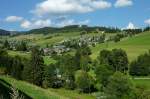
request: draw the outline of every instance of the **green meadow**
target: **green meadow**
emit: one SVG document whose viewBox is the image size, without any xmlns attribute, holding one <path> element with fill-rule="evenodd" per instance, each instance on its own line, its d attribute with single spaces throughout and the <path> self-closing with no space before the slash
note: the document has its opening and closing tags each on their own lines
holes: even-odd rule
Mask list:
<svg viewBox="0 0 150 99">
<path fill-rule="evenodd" d="M 93 99 L 97 98 L 93 95 L 95 94 L 87 94 L 79 93 L 78 91 L 74 90 L 75 91 L 70 90 L 62 89 L 64 88 L 58 89 L 54 89 L 50 88 L 48 89 L 44 89 L 28 83 L 24 81 L 16 80 L 8 76 L 0 76 L 0 80 L 1 79 L 5 81 L 14 87 L 18 89 L 34 99 Z M 150 79 L 133 79 L 133 84 L 137 87 L 141 87 L 147 90 L 150 90 Z"/>
<path fill-rule="evenodd" d="M 1 79 L 5 81 L 14 87 L 23 92 L 29 96 L 34 99 L 95 99 L 95 97 L 89 94 L 79 94 L 79 92 L 75 91 L 68 90 L 62 89 L 44 89 L 28 83 L 24 81 L 22 81 L 16 80 L 8 76 L 0 76 L 0 80 Z"/>
<path fill-rule="evenodd" d="M 139 34 L 133 37 L 124 38 L 124 39 L 119 42 L 115 43 L 116 42 L 108 42 L 101 44 L 96 45 L 95 47 L 91 47 L 92 53 L 91 57 L 92 59 L 96 59 L 99 54 L 100 51 L 104 49 L 109 49 L 109 50 L 117 48 L 118 49 L 120 48 L 126 51 L 129 58 L 129 61 L 131 61 L 137 58 L 140 54 L 144 54 L 146 51 L 147 53 L 150 48 L 150 32 L 146 32 Z M 31 35 L 31 34 L 26 36 L 19 36 L 11 38 L 11 39 L 15 39 L 19 40 L 23 38 L 24 37 L 25 40 L 26 38 L 27 40 L 28 36 L 33 39 L 30 40 L 36 44 L 43 46 L 46 46 L 46 44 L 53 44 L 61 42 L 63 40 L 71 38 L 80 38 L 79 33 L 64 33 L 60 35 L 56 35 L 56 37 L 54 37 L 46 39 L 46 37 L 50 36 L 51 35 L 47 35 L 45 36 L 41 34 L 35 34 Z M 29 57 L 29 53 L 26 53 L 14 51 L 9 51 L 9 54 L 14 56 L 15 55 L 19 55 L 27 57 Z M 51 63 L 51 58 L 45 57 L 46 63 Z M 87 36 L 100 35 L 100 33 L 98 34 L 91 33 L 86 35 L 89 35 Z M 114 35 L 115 34 L 110 34 L 106 33 L 107 37 Z M 35 40 L 34 37 L 37 39 L 39 40 Z M 74 52 L 70 52 L 68 53 L 72 53 Z"/>
<path fill-rule="evenodd" d="M 92 94 L 79 94 L 77 90 L 72 91 L 61 88 L 62 89 L 51 89 L 53 88 L 48 89 L 44 89 L 28 83 L 23 81 L 19 81 L 7 76 L 0 76 L 0 80 L 1 79 L 7 82 L 18 89 L 30 96 L 34 99 L 95 99 L 96 97 Z M 149 51 L 150 47 L 150 32 L 145 32 L 132 37 L 128 37 L 123 39 L 119 42 L 115 43 L 116 42 L 106 42 L 102 44 L 99 44 L 94 47 L 91 47 L 92 53 L 91 57 L 93 60 L 96 59 L 99 54 L 100 51 L 104 49 L 106 49 L 111 50 L 116 48 L 118 49 L 120 48 L 126 51 L 130 62 L 133 60 L 135 60 L 139 55 L 144 54 L 144 53 Z M 72 33 L 74 34 L 68 33 L 63 33 L 65 34 L 57 35 L 53 35 L 54 37 L 51 38 L 52 35 L 48 35 L 37 34 L 22 36 L 22 35 L 15 37 L 12 38 L 12 37 L 9 39 L 15 39 L 19 40 L 26 39 L 30 39 L 32 43 L 33 43 L 37 44 L 41 46 L 45 46 L 47 44 L 54 44 L 62 41 L 63 40 L 70 38 L 79 38 L 81 34 L 77 33 Z M 150 79 L 133 79 L 133 82 L 135 86 L 139 87 L 139 86 L 144 88 L 145 89 L 150 90 Z M 14 56 L 18 55 L 28 59 L 30 58 L 30 53 L 26 53 L 18 51 L 8 51 L 8 54 L 12 56 Z M 46 65 L 53 63 L 57 62 L 56 61 L 48 56 L 44 56 L 44 61 Z M 99 35 L 101 34 L 97 34 L 91 33 L 92 34 L 88 34 L 88 36 Z M 89 74 L 94 76 L 94 72 L 92 70 Z M 115 34 L 107 34 L 107 37 L 114 35 Z M 74 54 L 74 49 L 71 53 L 70 51 L 69 53 Z"/>
<path fill-rule="evenodd" d="M 98 57 L 97 56 L 101 50 L 105 49 L 109 49 L 109 50 L 117 48 L 115 49 L 119 49 L 120 48 L 126 51 L 130 61 L 131 61 L 137 58 L 137 56 L 141 55 L 139 54 L 144 54 L 146 51 L 147 53 L 150 48 L 150 32 L 145 32 L 143 33 L 142 33 L 134 37 L 130 37 L 126 38 L 121 41 L 117 43 L 111 42 L 106 43 L 97 45 L 96 47 L 92 47 L 91 50 L 92 48 L 92 53 L 94 53 L 90 56 L 94 59 Z"/>
</svg>

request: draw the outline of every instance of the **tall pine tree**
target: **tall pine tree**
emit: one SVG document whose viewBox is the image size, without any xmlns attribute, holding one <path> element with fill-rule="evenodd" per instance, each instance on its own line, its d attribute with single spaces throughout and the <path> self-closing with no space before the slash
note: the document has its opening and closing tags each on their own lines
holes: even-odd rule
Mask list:
<svg viewBox="0 0 150 99">
<path fill-rule="evenodd" d="M 31 59 L 31 66 L 32 70 L 31 74 L 33 77 L 33 83 L 37 85 L 42 85 L 42 82 L 43 78 L 42 80 L 44 68 L 44 62 L 43 58 L 40 54 L 40 52 L 38 48 L 36 47 L 35 46 L 32 50 Z"/>
<path fill-rule="evenodd" d="M 41 86 L 43 81 L 44 66 L 44 62 L 43 58 L 40 54 L 40 52 L 38 48 L 39 47 L 34 47 L 33 46 L 31 55 L 31 59 L 29 63 L 29 65 L 28 63 L 24 69 L 24 74 L 23 72 L 24 78 L 24 79 L 30 82 L 39 86 Z"/>
</svg>

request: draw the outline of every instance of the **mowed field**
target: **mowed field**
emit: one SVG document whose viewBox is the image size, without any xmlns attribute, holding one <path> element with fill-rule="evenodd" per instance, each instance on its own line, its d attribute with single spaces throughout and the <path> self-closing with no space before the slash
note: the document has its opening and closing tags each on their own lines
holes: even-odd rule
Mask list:
<svg viewBox="0 0 150 99">
<path fill-rule="evenodd" d="M 92 48 L 92 53 L 94 53 L 90 56 L 94 59 L 98 58 L 97 57 L 98 54 L 99 56 L 99 52 L 104 49 L 109 49 L 107 50 L 116 49 L 114 48 L 118 49 L 120 48 L 126 51 L 129 58 L 129 61 L 131 61 L 137 58 L 137 56 L 141 55 L 139 54 L 144 54 L 144 53 L 149 51 L 150 49 L 150 30 L 149 32 L 145 32 L 140 34 L 133 37 L 129 37 L 124 39 L 121 41 L 117 43 L 111 42 L 106 43 L 97 45 L 96 47 L 92 47 L 91 50 Z"/>
</svg>

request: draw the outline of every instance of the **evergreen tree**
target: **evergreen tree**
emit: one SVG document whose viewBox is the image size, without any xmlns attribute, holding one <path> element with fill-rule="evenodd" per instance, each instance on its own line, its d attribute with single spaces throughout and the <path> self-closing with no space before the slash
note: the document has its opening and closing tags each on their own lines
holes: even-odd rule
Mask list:
<svg viewBox="0 0 150 99">
<path fill-rule="evenodd" d="M 28 81 L 34 84 L 41 86 L 43 81 L 43 78 L 44 74 L 43 76 L 44 70 L 44 62 L 43 58 L 40 54 L 40 52 L 38 48 L 39 47 L 34 47 L 32 48 L 31 59 L 29 63 L 28 62 L 26 67 L 25 65 L 24 74 L 25 77 L 24 78 Z"/>
<path fill-rule="evenodd" d="M 150 31 L 150 26 L 146 26 L 148 27 L 145 27 L 143 31 L 145 32 L 146 31 Z"/>
<path fill-rule="evenodd" d="M 33 71 L 32 70 L 31 74 L 33 77 L 33 83 L 37 85 L 42 85 L 43 76 L 44 66 L 44 62 L 43 58 L 40 54 L 40 52 L 38 48 L 36 47 L 35 46 L 32 50 L 31 59 L 31 64 Z"/>
<path fill-rule="evenodd" d="M 21 57 L 17 56 L 13 58 L 13 60 L 11 70 L 11 74 L 13 77 L 17 79 L 21 79 L 22 74 L 23 66 L 22 62 Z"/>
<path fill-rule="evenodd" d="M 1 50 L 0 48 L 0 67 L 2 67 L 6 69 L 6 72 L 4 73 L 10 74 L 11 71 L 12 63 L 13 58 L 9 56 L 6 50 Z"/>
<path fill-rule="evenodd" d="M 81 53 L 81 49 L 77 49 L 75 55 L 74 59 L 76 63 L 75 64 L 77 70 L 81 69 L 80 68 L 80 66 L 81 62 L 80 64 L 81 56 L 82 56 Z"/>
<path fill-rule="evenodd" d="M 27 51 L 27 43 L 23 41 L 21 43 L 21 50 L 23 51 Z"/>
<path fill-rule="evenodd" d="M 87 48 L 87 45 L 85 45 L 82 47 L 77 49 L 75 56 L 75 60 L 77 69 L 81 69 L 87 71 L 89 70 L 89 68 L 91 61 L 90 54 L 91 56 L 91 50 L 88 46 Z"/>
<path fill-rule="evenodd" d="M 31 60 L 25 59 L 24 58 L 23 64 L 25 64 L 24 67 L 22 74 L 22 79 L 31 83 L 33 83 L 33 78 L 32 71 L 33 73 L 33 68 L 31 64 Z"/>
<path fill-rule="evenodd" d="M 9 49 L 10 49 L 10 45 L 7 39 L 6 41 L 5 39 L 3 47 Z"/>
<path fill-rule="evenodd" d="M 27 43 L 23 41 L 20 42 L 19 41 L 17 45 L 16 43 L 16 50 L 21 51 L 27 51 Z"/>
</svg>

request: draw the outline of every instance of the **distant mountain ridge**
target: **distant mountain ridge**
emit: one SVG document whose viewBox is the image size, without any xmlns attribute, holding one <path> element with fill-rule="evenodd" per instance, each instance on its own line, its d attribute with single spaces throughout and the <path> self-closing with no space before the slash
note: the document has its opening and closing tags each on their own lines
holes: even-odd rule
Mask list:
<svg viewBox="0 0 150 99">
<path fill-rule="evenodd" d="M 1 29 L 0 30 L 0 36 L 10 36 L 17 35 L 23 33 L 25 32 L 19 31 L 12 31 Z"/>
<path fill-rule="evenodd" d="M 59 27 L 45 27 L 41 28 L 33 29 L 26 31 L 7 31 L 9 30 L 0 29 L 0 35 L 9 35 L 13 36 L 14 35 L 29 34 L 46 34 L 61 33 L 67 33 L 78 32 L 82 32 L 84 31 L 89 32 L 98 31 L 96 30 L 101 31 L 105 31 L 107 33 L 116 33 L 122 31 L 120 28 L 114 27 L 97 26 L 96 26 L 80 25 L 67 25 L 69 26 Z M 150 29 L 150 27 L 147 27 L 143 29 L 124 29 L 124 31 L 149 31 Z"/>
<path fill-rule="evenodd" d="M 0 29 L 0 35 L 2 36 L 6 36 L 11 34 L 11 32 L 6 30 Z"/>
<path fill-rule="evenodd" d="M 57 33 L 65 33 L 63 32 L 67 33 L 68 31 L 68 33 L 75 32 L 80 32 L 85 31 L 89 32 L 94 31 L 98 29 L 99 31 L 103 31 L 107 32 L 114 33 L 121 31 L 120 29 L 112 27 L 108 27 L 94 26 L 93 27 L 85 25 L 68 25 L 70 26 L 58 27 L 46 27 L 37 29 L 33 29 L 25 32 L 23 33 L 30 34 L 41 34 L 42 32 L 42 34 Z"/>
<path fill-rule="evenodd" d="M 113 33 L 120 32 L 121 30 L 121 29 L 114 27 L 109 27 L 99 26 L 95 26 L 79 25 L 68 25 L 70 26 L 58 27 L 47 27 L 35 29 L 33 29 L 26 31 L 10 31 L 2 29 L 0 29 L 0 35 L 12 35 L 27 34 L 47 34 L 58 33 L 62 33 L 66 32 L 64 33 L 80 32 L 84 31 L 89 32 L 97 30 L 102 31 L 104 31 L 108 33 Z"/>
</svg>

